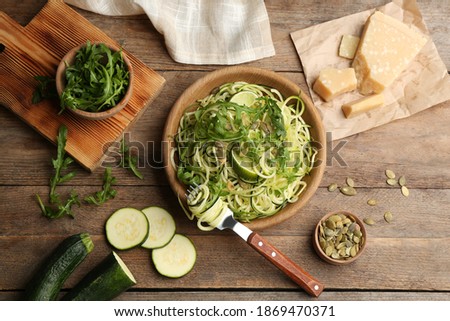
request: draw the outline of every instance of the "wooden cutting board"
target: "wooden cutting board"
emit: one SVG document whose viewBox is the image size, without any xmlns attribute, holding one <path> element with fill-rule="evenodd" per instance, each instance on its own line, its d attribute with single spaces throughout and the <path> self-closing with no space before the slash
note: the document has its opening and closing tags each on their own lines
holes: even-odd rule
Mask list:
<svg viewBox="0 0 450 321">
<path fill-rule="evenodd" d="M 67 5 L 61 0 L 50 0 L 27 26 L 23 27 L 3 12 L 0 12 L 0 42 L 6 47 L 0 54 L 0 104 L 7 107 L 33 128 L 49 140 L 55 143 L 58 129 L 62 123 L 68 127 L 68 135 L 66 150 L 74 159 L 87 169 L 92 171 L 101 164 L 107 150 L 110 145 L 122 138 L 123 134 L 142 114 L 160 92 L 165 82 L 164 78 L 124 49 L 132 64 L 135 74 L 133 94 L 127 106 L 119 113 L 109 119 L 97 121 L 82 119 L 69 112 L 65 112 L 58 117 L 59 104 L 57 100 L 46 100 L 36 104 L 31 103 L 32 95 L 38 82 L 32 78 L 37 75 L 55 76 L 57 65 L 66 52 L 72 48 L 87 41 L 98 41 L 120 45 Z"/>
</svg>

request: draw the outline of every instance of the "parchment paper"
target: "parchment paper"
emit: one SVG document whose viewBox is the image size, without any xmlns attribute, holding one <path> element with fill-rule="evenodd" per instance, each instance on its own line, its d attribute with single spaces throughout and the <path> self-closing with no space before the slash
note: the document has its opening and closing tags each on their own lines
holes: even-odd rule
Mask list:
<svg viewBox="0 0 450 321">
<path fill-rule="evenodd" d="M 313 102 L 320 112 L 326 131 L 331 132 L 333 140 L 349 136 L 390 122 L 397 119 L 404 118 L 450 99 L 450 78 L 446 68 L 429 33 L 415 0 L 395 0 L 387 5 L 378 8 L 361 12 L 330 21 L 291 33 L 292 40 L 300 57 L 306 79 Z M 351 60 L 338 56 L 338 49 L 342 35 L 347 34 L 360 36 L 367 19 L 376 9 L 399 20 L 427 36 L 428 41 L 406 70 L 384 92 L 386 104 L 382 107 L 350 119 L 346 119 L 341 110 L 342 104 L 363 97 L 356 90 L 342 95 L 329 102 L 325 102 L 312 90 L 312 86 L 322 69 L 326 67 L 344 68 L 351 67 Z"/>
</svg>

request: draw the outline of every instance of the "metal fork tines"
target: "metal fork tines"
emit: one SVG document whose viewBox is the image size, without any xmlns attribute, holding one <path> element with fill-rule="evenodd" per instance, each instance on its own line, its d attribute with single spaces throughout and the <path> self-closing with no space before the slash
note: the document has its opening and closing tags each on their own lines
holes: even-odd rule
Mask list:
<svg viewBox="0 0 450 321">
<path fill-rule="evenodd" d="M 226 229 L 230 229 L 232 230 L 246 241 L 252 232 L 252 231 L 238 221 L 234 219 L 234 215 L 232 211 L 227 207 L 224 213 L 221 217 L 220 222 L 214 227 L 220 230 Z M 188 202 L 197 196 L 200 190 L 201 186 L 194 183 L 187 188 L 186 197 Z"/>
<path fill-rule="evenodd" d="M 193 185 L 189 185 L 185 194 L 186 198 L 188 201 L 190 200 L 197 195 L 199 187 L 199 185 L 195 183 L 191 184 Z"/>
</svg>

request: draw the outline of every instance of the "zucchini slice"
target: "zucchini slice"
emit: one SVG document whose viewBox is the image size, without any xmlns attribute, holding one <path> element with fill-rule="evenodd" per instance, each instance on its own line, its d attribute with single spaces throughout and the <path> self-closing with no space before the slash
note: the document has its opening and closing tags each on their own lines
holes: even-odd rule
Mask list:
<svg viewBox="0 0 450 321">
<path fill-rule="evenodd" d="M 80 263 L 84 260 L 89 253 L 93 250 L 94 246 L 89 234 L 87 233 L 80 233 L 69 237 L 63 240 L 44 262 L 26 287 L 24 300 L 45 301 L 56 300 L 60 290 L 66 280 Z"/>
<path fill-rule="evenodd" d="M 120 257 L 115 252 L 111 252 L 108 256 L 95 267 L 71 290 L 62 298 L 62 300 L 81 301 L 104 301 L 113 299 L 132 286 L 136 284 L 135 278 Z"/>
<path fill-rule="evenodd" d="M 162 247 L 168 244 L 172 238 L 175 234 L 176 229 L 176 225 L 174 220 L 171 214 L 164 209 L 156 206 L 152 206 L 144 209 L 142 211 L 146 216 L 149 222 L 150 230 L 148 234 L 147 238 L 141 246 L 148 249 L 153 249 Z"/>
<path fill-rule="evenodd" d="M 152 261 L 157 271 L 162 275 L 172 278 L 178 278 L 183 276 L 190 272 L 194 266 L 196 259 L 196 250 L 194 245 L 188 237 L 180 234 L 175 234 L 170 242 L 166 246 L 152 251 Z"/>
<path fill-rule="evenodd" d="M 107 241 L 114 247 L 119 250 L 123 250 L 130 249 L 139 245 L 146 240 L 149 230 L 149 223 L 145 215 L 142 211 L 132 208 L 121 208 L 113 213 L 108 219 L 105 226 Z"/>
</svg>

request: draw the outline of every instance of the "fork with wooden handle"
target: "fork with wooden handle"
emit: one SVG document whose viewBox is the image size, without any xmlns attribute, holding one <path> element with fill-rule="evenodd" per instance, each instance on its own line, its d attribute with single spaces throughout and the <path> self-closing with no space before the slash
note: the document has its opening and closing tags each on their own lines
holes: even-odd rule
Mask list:
<svg viewBox="0 0 450 321">
<path fill-rule="evenodd" d="M 253 248 L 272 263 L 289 277 L 309 294 L 316 297 L 320 295 L 324 288 L 322 284 L 281 252 L 259 235 L 251 230 L 241 223 L 234 219 L 233 212 L 227 207 L 214 227 L 218 228 L 220 230 L 231 229 L 249 244 Z M 188 189 L 187 200 L 197 192 L 195 188 L 190 191 Z"/>
</svg>

